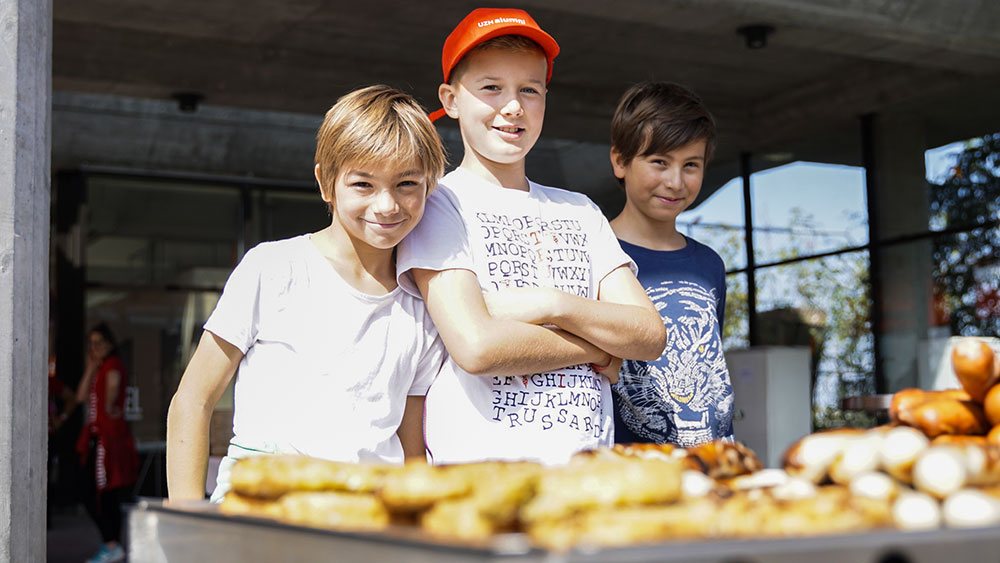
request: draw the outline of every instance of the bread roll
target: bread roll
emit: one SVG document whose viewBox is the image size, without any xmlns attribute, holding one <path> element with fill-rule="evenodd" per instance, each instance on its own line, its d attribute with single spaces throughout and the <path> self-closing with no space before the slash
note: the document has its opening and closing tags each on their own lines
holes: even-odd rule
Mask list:
<svg viewBox="0 0 1000 563">
<path fill-rule="evenodd" d="M 956 389 L 933 391 L 926 391 L 916 388 L 906 388 L 894 394 L 890 404 L 889 412 L 891 420 L 916 427 L 911 414 L 914 409 L 929 402 L 940 400 L 971 400 L 971 396 L 964 390 Z"/>
<path fill-rule="evenodd" d="M 967 338 L 959 341 L 954 347 L 951 354 L 952 364 L 955 374 L 962 386 L 975 401 L 983 402 L 987 393 L 996 382 L 997 372 L 995 365 L 995 355 L 991 348 L 983 341 L 973 338 Z"/>
<path fill-rule="evenodd" d="M 954 493 L 945 500 L 942 506 L 942 512 L 945 524 L 952 528 L 970 528 L 1000 525 L 1000 502 L 996 498 L 981 491 L 973 489 L 966 489 Z"/>
<path fill-rule="evenodd" d="M 931 446 L 944 445 L 956 445 L 961 446 L 970 445 L 985 446 L 988 442 L 986 436 L 974 435 L 955 435 L 943 434 L 934 438 L 931 442 Z"/>
<path fill-rule="evenodd" d="M 913 424 L 931 438 L 944 434 L 963 435 L 985 435 L 990 428 L 981 405 L 973 401 L 939 400 L 921 405 L 912 410 Z"/>
<path fill-rule="evenodd" d="M 987 443 L 1000 446 L 1000 425 L 997 425 L 990 431 L 986 437 Z"/>
<path fill-rule="evenodd" d="M 810 434 L 791 445 L 785 452 L 783 458 L 783 466 L 790 475 L 801 477 L 817 484 L 823 481 L 827 476 L 830 465 L 839 457 L 843 450 L 849 442 L 865 434 L 866 430 L 849 428 L 843 428 Z"/>
<path fill-rule="evenodd" d="M 895 525 L 901 530 L 931 530 L 939 527 L 942 519 L 940 504 L 937 500 L 927 494 L 916 492 L 907 492 L 896 499 L 893 505 L 892 512 Z"/>
<path fill-rule="evenodd" d="M 901 426 L 892 429 L 885 435 L 880 455 L 882 468 L 890 475 L 902 482 L 908 484 L 912 483 L 912 469 L 915 462 L 922 452 L 928 448 L 929 440 L 920 430 L 907 426 Z"/>
<path fill-rule="evenodd" d="M 1000 425 L 1000 384 L 994 384 L 987 393 L 984 399 L 983 404 L 985 413 L 990 423 L 993 427 Z"/>
</svg>

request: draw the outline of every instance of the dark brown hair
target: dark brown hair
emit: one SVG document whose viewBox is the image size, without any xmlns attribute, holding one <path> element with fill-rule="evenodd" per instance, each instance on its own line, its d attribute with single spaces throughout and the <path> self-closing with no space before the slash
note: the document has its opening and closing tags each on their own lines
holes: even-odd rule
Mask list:
<svg viewBox="0 0 1000 563">
<path fill-rule="evenodd" d="M 622 159 L 622 164 L 626 165 L 637 156 L 647 156 L 653 154 L 664 154 L 699 139 L 704 139 L 706 143 L 705 158 L 707 163 L 714 151 L 716 139 L 716 127 L 714 118 L 697 95 L 691 91 L 679 85 L 667 82 L 647 82 L 632 85 L 622 96 L 612 119 L 611 130 L 611 144 Z"/>
</svg>

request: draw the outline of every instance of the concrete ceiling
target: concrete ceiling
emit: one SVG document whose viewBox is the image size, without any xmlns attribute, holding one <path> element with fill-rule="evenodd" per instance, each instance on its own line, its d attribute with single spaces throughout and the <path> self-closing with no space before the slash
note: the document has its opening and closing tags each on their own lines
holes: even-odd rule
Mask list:
<svg viewBox="0 0 1000 563">
<path fill-rule="evenodd" d="M 719 178 L 731 178 L 740 151 L 773 156 L 773 163 L 795 159 L 858 163 L 858 115 L 874 112 L 911 112 L 926 122 L 928 147 L 1000 129 L 1000 3 L 993 0 L 638 0 L 524 0 L 520 3 L 562 46 L 551 82 L 545 136 L 606 143 L 610 116 L 620 93 L 629 85 L 644 78 L 682 82 L 700 93 L 719 120 L 721 135 L 717 160 Z M 179 91 L 200 91 L 206 104 L 319 114 L 348 89 L 380 81 L 412 91 L 430 109 L 436 108 L 440 46 L 453 25 L 480 3 L 455 0 L 432 2 L 305 0 L 90 0 L 86 2 L 54 0 L 53 88 L 57 90 L 164 99 Z M 750 50 L 735 30 L 742 25 L 764 23 L 775 26 L 766 48 Z"/>
</svg>

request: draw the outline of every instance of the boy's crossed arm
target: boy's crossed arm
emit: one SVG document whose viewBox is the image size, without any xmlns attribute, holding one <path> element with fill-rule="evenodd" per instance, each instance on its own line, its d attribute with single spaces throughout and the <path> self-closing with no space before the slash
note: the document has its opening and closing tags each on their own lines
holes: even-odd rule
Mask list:
<svg viewBox="0 0 1000 563">
<path fill-rule="evenodd" d="M 536 325 L 545 324 L 554 325 L 580 338 L 616 357 L 650 361 L 658 358 L 665 348 L 666 334 L 662 320 L 640 284 L 627 265 L 622 265 L 612 271 L 600 281 L 597 301 L 551 288 L 531 287 L 505 289 L 487 294 L 485 300 L 491 315 L 497 318 L 516 320 Z"/>
<path fill-rule="evenodd" d="M 440 271 L 414 270 L 413 275 L 449 352 L 459 366 L 475 375 L 517 375 L 547 371 L 581 363 L 591 363 L 605 367 L 613 356 L 640 359 L 655 359 L 663 352 L 666 337 L 662 321 L 641 286 L 625 265 L 614 270 L 601 281 L 598 300 L 587 299 L 549 288 L 527 288 L 503 290 L 484 297 L 475 274 L 469 270 L 457 269 Z M 546 328 L 541 324 L 556 325 L 558 330 Z"/>
<path fill-rule="evenodd" d="M 465 269 L 431 270 L 413 269 L 413 277 L 449 353 L 456 363 L 471 375 L 514 376 L 555 370 L 571 365 L 590 363 L 605 367 L 610 361 L 610 355 L 596 346 L 564 330 L 550 329 L 520 320 L 490 315 L 475 273 Z"/>
</svg>

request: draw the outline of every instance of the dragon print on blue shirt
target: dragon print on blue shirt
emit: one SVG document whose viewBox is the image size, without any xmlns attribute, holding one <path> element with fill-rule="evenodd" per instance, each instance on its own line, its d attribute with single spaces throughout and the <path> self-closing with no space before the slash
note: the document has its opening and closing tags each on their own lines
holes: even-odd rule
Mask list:
<svg viewBox="0 0 1000 563">
<path fill-rule="evenodd" d="M 723 352 L 720 320 L 723 316 L 726 290 L 724 264 L 715 252 L 689 238 L 687 247 L 677 251 L 654 251 L 622 242 L 622 247 L 639 265 L 639 279 L 662 318 L 667 332 L 667 345 L 660 358 L 652 362 L 629 360 L 624 362 L 619 381 L 613 388 L 616 443 L 642 442 L 671 443 L 685 447 L 720 438 L 732 439 L 733 392 Z"/>
</svg>

